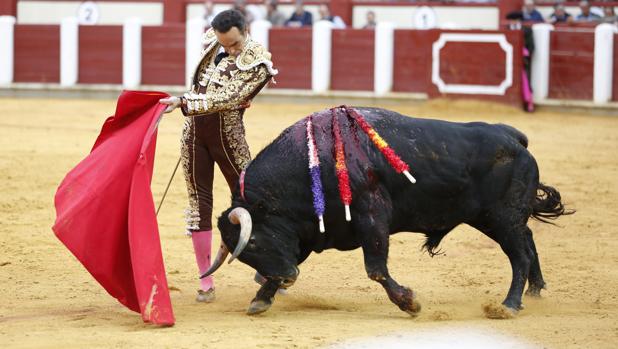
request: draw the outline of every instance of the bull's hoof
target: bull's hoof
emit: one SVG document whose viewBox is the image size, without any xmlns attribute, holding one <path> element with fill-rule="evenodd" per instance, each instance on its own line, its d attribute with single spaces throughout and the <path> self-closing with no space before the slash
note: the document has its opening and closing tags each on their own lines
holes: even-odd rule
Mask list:
<svg viewBox="0 0 618 349">
<path fill-rule="evenodd" d="M 262 300 L 254 300 L 256 301 L 252 301 L 247 311 L 248 316 L 249 315 L 256 315 L 264 312 L 270 308 L 272 304 L 272 303 L 267 302 Z"/>
<path fill-rule="evenodd" d="M 418 316 L 421 310 L 421 304 L 415 299 L 413 299 L 410 303 L 405 306 L 407 306 L 406 309 L 402 309 L 411 316 L 414 317 Z"/>
<path fill-rule="evenodd" d="M 542 286 L 529 286 L 526 292 L 525 291 L 525 295 L 529 297 L 540 298 L 541 296 L 541 291 L 542 289 L 546 289 L 546 286 L 544 285 Z"/>
<path fill-rule="evenodd" d="M 421 304 L 417 300 L 417 298 L 414 292 L 408 288 L 403 288 L 403 292 L 400 298 L 396 299 L 398 305 L 401 310 L 409 314 L 410 316 L 415 317 L 417 316 L 421 309 Z"/>
<path fill-rule="evenodd" d="M 541 289 L 533 288 L 528 288 L 526 292 L 525 293 L 526 296 L 536 298 L 540 298 L 541 296 Z"/>
<path fill-rule="evenodd" d="M 492 319 L 509 319 L 514 318 L 518 314 L 518 310 L 513 308 L 508 307 L 502 304 L 498 304 L 491 302 L 493 303 L 487 303 L 483 305 L 483 310 L 486 317 Z"/>
</svg>

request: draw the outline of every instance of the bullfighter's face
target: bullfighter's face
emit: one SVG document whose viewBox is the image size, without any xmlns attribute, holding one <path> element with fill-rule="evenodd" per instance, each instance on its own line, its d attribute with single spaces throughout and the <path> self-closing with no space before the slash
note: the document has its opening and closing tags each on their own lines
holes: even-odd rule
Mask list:
<svg viewBox="0 0 618 349">
<path fill-rule="evenodd" d="M 238 56 L 242 51 L 244 47 L 246 42 L 247 36 L 246 29 L 244 32 L 239 30 L 237 27 L 232 27 L 231 29 L 224 33 L 215 30 L 215 34 L 219 43 L 221 44 L 225 51 L 227 53 L 231 56 Z"/>
<path fill-rule="evenodd" d="M 298 255 L 298 242 L 293 234 L 287 234 L 279 228 L 283 225 L 279 218 L 270 216 L 265 220 L 261 214 L 253 212 L 252 217 L 252 230 L 247 244 L 238 257 L 240 261 L 250 266 L 267 279 L 280 280 L 285 286 L 289 286 L 295 282 L 299 272 L 297 267 Z M 227 217 L 231 209 L 223 213 L 219 220 L 218 224 L 223 241 L 230 251 L 234 250 L 238 243 L 241 229 L 240 225 L 231 223 Z"/>
</svg>

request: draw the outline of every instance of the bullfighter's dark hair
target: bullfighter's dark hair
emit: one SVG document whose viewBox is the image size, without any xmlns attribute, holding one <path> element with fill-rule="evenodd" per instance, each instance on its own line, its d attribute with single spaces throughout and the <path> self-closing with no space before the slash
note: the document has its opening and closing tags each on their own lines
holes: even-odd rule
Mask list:
<svg viewBox="0 0 618 349">
<path fill-rule="evenodd" d="M 227 33 L 232 27 L 236 27 L 241 33 L 244 33 L 246 26 L 246 20 L 243 14 L 239 10 L 229 9 L 231 10 L 226 10 L 220 13 L 212 20 L 211 24 L 215 31 L 222 33 Z"/>
</svg>

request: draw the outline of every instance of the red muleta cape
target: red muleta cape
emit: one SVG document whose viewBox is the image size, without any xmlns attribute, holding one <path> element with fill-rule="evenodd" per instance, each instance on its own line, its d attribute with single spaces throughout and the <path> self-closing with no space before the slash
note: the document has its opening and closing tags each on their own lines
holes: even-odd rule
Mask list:
<svg viewBox="0 0 618 349">
<path fill-rule="evenodd" d="M 165 272 L 153 199 L 150 187 L 153 170 L 158 122 L 166 106 L 159 103 L 159 99 L 169 96 L 159 92 L 124 91 L 119 97 L 115 114 L 106 120 L 90 154 L 68 173 L 60 185 L 55 196 L 56 222 L 52 228 L 56 235 L 104 288 L 121 303 L 133 311 L 140 312 L 144 321 L 162 325 L 174 325 L 174 319 Z"/>
</svg>

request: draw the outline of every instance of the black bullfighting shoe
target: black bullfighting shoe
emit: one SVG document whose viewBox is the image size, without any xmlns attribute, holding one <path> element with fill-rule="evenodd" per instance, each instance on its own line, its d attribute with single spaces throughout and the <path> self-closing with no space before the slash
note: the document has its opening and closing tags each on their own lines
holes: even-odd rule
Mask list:
<svg viewBox="0 0 618 349">
<path fill-rule="evenodd" d="M 206 291 L 199 289 L 198 288 L 196 299 L 197 302 L 210 303 L 214 302 L 216 298 L 215 296 L 215 292 L 214 288 L 210 288 L 210 289 Z"/>
</svg>

